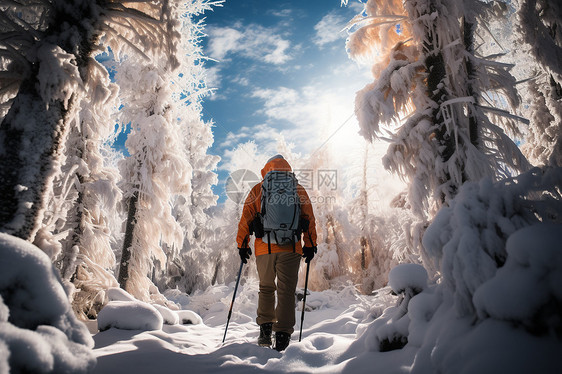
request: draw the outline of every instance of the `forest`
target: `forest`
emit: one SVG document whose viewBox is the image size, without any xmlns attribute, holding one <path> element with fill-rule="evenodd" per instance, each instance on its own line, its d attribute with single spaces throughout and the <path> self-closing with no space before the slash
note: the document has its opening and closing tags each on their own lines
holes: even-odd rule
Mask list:
<svg viewBox="0 0 562 374">
<path fill-rule="evenodd" d="M 0 0 L 0 373 L 117 372 L 148 372 L 155 368 L 179 369 L 193 363 L 196 372 L 264 370 L 279 372 L 337 372 L 430 373 L 560 372 L 562 364 L 556 354 L 562 347 L 562 137 L 562 2 L 545 0 L 362 0 L 361 12 L 347 22 L 345 46 L 350 64 L 361 63 L 371 70 L 372 81 L 356 93 L 354 112 L 363 139 L 346 170 L 338 170 L 338 189 L 326 183 L 310 190 L 318 234 L 318 252 L 310 266 L 308 306 L 298 305 L 296 312 L 310 312 L 304 342 L 293 341 L 284 355 L 255 348 L 255 307 L 258 285 L 255 256 L 242 268 L 235 242 L 244 199 L 254 184 L 238 184 L 236 193 L 221 201 L 217 192 L 219 156 L 212 154 L 214 123 L 203 119 L 205 101 L 216 89 L 208 85 L 207 61 L 201 42 L 206 38 L 204 14 L 224 5 L 224 0 Z M 312 154 L 297 153 L 290 141 L 280 138 L 276 150 L 296 169 L 318 175 L 341 155 L 324 148 Z M 269 156 L 250 141 L 231 150 L 230 183 L 242 169 L 258 174 Z M 402 183 L 392 199 L 381 201 L 373 175 L 374 141 L 385 141 L 384 168 Z M 243 278 L 235 312 L 231 347 L 219 344 L 239 267 Z M 126 335 L 139 352 L 160 361 L 153 367 L 134 363 L 114 331 L 144 331 L 144 335 Z M 149 339 L 158 339 L 158 348 L 141 348 Z M 302 262 L 298 287 L 304 287 Z M 123 150 L 115 144 L 126 135 Z"/>
</svg>

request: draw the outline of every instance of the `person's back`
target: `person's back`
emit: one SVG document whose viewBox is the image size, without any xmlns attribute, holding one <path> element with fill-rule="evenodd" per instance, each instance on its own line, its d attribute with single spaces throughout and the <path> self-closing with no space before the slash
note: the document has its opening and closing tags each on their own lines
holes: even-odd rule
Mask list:
<svg viewBox="0 0 562 374">
<path fill-rule="evenodd" d="M 241 259 L 245 264 L 251 253 L 249 246 L 249 235 L 254 234 L 256 238 L 254 245 L 260 284 L 257 315 L 256 321 L 260 327 L 260 336 L 257 343 L 264 346 L 271 346 L 271 332 L 275 331 L 276 349 L 280 351 L 286 349 L 295 326 L 295 293 L 301 256 L 306 258 L 306 262 L 310 261 L 316 252 L 316 235 L 315 220 L 310 200 L 304 188 L 298 184 L 289 164 L 280 154 L 268 160 L 262 171 L 263 181 L 254 186 L 246 199 L 238 228 L 237 243 Z M 277 292 L 277 305 L 275 305 L 275 292 Z M 304 248 L 300 242 L 304 239 Z"/>
</svg>

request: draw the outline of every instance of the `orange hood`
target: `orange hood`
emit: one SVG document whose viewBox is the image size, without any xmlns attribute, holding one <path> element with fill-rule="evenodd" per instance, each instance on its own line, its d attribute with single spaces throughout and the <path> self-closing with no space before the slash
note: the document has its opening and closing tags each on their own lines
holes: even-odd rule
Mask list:
<svg viewBox="0 0 562 374">
<path fill-rule="evenodd" d="M 292 169 L 289 163 L 284 159 L 282 155 L 277 155 L 268 160 L 263 169 L 261 170 L 262 178 L 264 178 L 268 172 L 275 170 L 276 171 L 292 171 Z"/>
</svg>

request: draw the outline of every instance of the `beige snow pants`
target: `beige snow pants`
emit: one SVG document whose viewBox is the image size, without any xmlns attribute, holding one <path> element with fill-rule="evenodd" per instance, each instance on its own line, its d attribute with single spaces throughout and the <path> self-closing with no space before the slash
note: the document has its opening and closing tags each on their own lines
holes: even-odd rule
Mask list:
<svg viewBox="0 0 562 374">
<path fill-rule="evenodd" d="M 278 332 L 285 332 L 291 335 L 294 331 L 295 319 L 295 291 L 298 279 L 298 274 L 300 263 L 302 257 L 299 253 L 287 252 L 281 252 L 277 253 L 267 254 L 257 256 L 256 260 L 259 279 L 259 293 L 257 315 L 256 323 L 259 325 L 270 322 L 274 322 L 273 331 Z M 277 291 L 277 306 L 275 306 L 275 291 Z"/>
</svg>

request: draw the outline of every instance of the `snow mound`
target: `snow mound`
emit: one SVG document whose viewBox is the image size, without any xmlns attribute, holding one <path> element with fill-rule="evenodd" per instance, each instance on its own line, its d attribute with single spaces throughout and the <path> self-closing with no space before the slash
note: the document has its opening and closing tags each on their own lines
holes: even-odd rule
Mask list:
<svg viewBox="0 0 562 374">
<path fill-rule="evenodd" d="M 124 290 L 123 289 L 114 287 L 115 288 L 110 288 L 107 290 L 107 294 L 109 301 L 137 301 L 134 297 Z"/>
<path fill-rule="evenodd" d="M 506 245 L 508 257 L 504 266 L 498 270 L 496 276 L 484 284 L 475 292 L 474 301 L 478 314 L 480 318 L 490 317 L 502 320 L 517 321 L 536 332 L 551 328 L 562 328 L 562 322 L 560 317 L 547 316 L 548 311 L 562 304 L 562 252 L 559 247 L 562 242 L 562 225 L 550 224 L 537 224 L 517 231 L 509 238 Z"/>
<path fill-rule="evenodd" d="M 203 323 L 202 319 L 199 315 L 192 311 L 188 310 L 181 310 L 176 312 L 178 314 L 179 318 L 179 323 L 184 324 L 201 324 Z"/>
<path fill-rule="evenodd" d="M 127 292 L 120 288 L 111 288 L 107 290 L 107 295 L 110 302 L 131 302 L 132 304 L 140 302 Z M 180 318 L 176 312 L 165 306 L 157 304 L 149 304 L 156 309 L 161 316 L 164 324 L 171 325 L 179 324 Z M 149 329 L 147 330 L 160 329 L 159 327 L 153 328 L 139 328 L 119 327 L 122 326 L 135 326 L 137 322 L 131 322 L 131 324 L 119 322 L 118 325 L 111 325 L 106 328 L 113 327 L 124 329 L 142 330 Z M 141 321 L 140 326 L 157 326 L 157 324 L 149 323 L 145 325 Z M 111 308 L 116 307 L 114 303 Z M 110 319 L 114 319 L 113 315 Z M 105 320 L 104 323 L 109 321 Z"/>
<path fill-rule="evenodd" d="M 163 317 L 155 307 L 147 303 L 134 300 L 136 301 L 111 301 L 102 309 L 98 315 L 98 327 L 100 331 L 103 331 L 113 327 L 113 328 L 129 330 L 141 330 L 145 331 L 156 330 L 160 330 L 163 325 Z"/>
<path fill-rule="evenodd" d="M 57 271 L 52 265 L 47 255 L 30 243 L 15 237 L 0 233 L 0 312 L 0 373 L 8 372 L 59 373 L 63 372 L 84 373 L 91 371 L 97 363 L 92 351 L 94 342 L 86 326 L 75 317 Z"/>
<path fill-rule="evenodd" d="M 406 357 L 409 352 L 416 352 L 410 365 L 403 362 L 403 367 L 410 367 L 410 373 L 488 373 L 501 372 L 518 373 L 539 372 L 560 373 L 559 353 L 562 349 L 560 334 L 562 330 L 562 292 L 559 286 L 562 282 L 562 224 L 544 223 L 561 216 L 555 212 L 559 200 L 548 201 L 548 196 L 556 197 L 560 179 L 559 174 L 542 174 L 534 172 L 516 179 L 494 184 L 489 181 L 465 184 L 449 206 L 442 209 L 424 234 L 423 243 L 430 261 L 434 261 L 442 275 L 442 282 L 428 286 L 425 271 L 400 265 L 389 274 L 389 283 L 395 292 L 417 285 L 426 287 L 419 293 L 404 292 L 397 305 L 386 309 L 383 315 L 367 326 L 359 336 L 368 351 L 393 351 Z"/>
<path fill-rule="evenodd" d="M 163 319 L 163 323 L 169 325 L 174 325 L 179 324 L 179 317 L 177 313 L 166 307 L 161 305 L 156 304 L 152 304 L 152 306 L 156 308 L 157 310 L 161 315 Z"/>
<path fill-rule="evenodd" d="M 389 274 L 389 284 L 393 291 L 398 294 L 403 292 L 408 289 L 412 289 L 416 294 L 427 288 L 428 274 L 425 268 L 420 265 L 408 263 L 410 264 L 400 264 L 392 269 Z"/>
<path fill-rule="evenodd" d="M 409 325 L 410 321 L 409 317 L 405 314 L 406 308 L 394 307 L 389 307 L 385 309 L 382 315 L 370 324 L 362 331 L 358 335 L 359 340 L 364 341 L 365 349 L 369 352 L 383 352 L 403 348 L 408 342 Z"/>
</svg>

